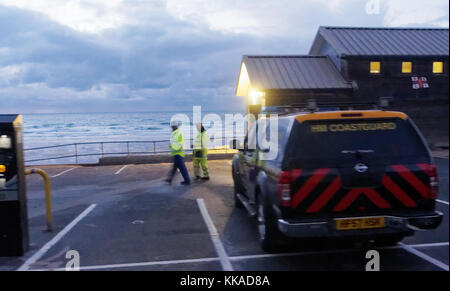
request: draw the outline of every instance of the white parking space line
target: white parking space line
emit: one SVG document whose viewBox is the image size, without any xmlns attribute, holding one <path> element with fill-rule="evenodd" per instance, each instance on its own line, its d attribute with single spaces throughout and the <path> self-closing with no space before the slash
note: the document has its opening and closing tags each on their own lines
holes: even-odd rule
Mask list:
<svg viewBox="0 0 450 291">
<path fill-rule="evenodd" d="M 197 259 L 172 260 L 162 261 L 152 261 L 135 263 L 113 264 L 86 266 L 81 266 L 79 270 L 95 270 L 108 269 L 127 268 L 151 266 L 168 265 L 180 264 L 199 263 L 220 261 L 220 258 L 201 258 Z M 290 253 L 270 254 L 251 255 L 233 256 L 227 258 L 233 261 L 257 259 L 278 257 L 297 256 L 325 254 L 335 254 L 359 251 L 356 249 L 345 249 L 343 250 L 317 251 L 307 252 Z M 407 246 L 412 248 L 429 247 L 435 247 L 448 246 L 450 242 L 442 242 L 440 243 L 431 243 L 408 245 Z M 32 269 L 32 271 L 65 271 L 65 268 L 55 268 L 53 269 Z M 398 245 L 396 246 L 380 248 L 381 249 L 403 249 L 404 246 Z"/>
<path fill-rule="evenodd" d="M 446 264 L 424 253 L 417 250 L 411 246 L 410 245 L 406 245 L 402 243 L 399 243 L 399 244 L 402 248 L 408 252 L 413 254 L 434 265 L 446 271 L 449 271 L 449 266 Z"/>
<path fill-rule="evenodd" d="M 445 156 L 438 156 L 436 155 L 432 157 L 442 159 L 447 159 L 448 161 L 449 157 Z"/>
<path fill-rule="evenodd" d="M 96 204 L 92 204 L 87 208 L 80 214 L 69 224 L 54 237 L 41 248 L 41 249 L 28 259 L 26 260 L 24 264 L 17 269 L 19 271 L 24 271 L 29 270 L 30 266 L 35 263 L 57 243 L 73 228 L 85 217 L 96 207 Z"/>
<path fill-rule="evenodd" d="M 342 249 L 340 250 L 311 251 L 307 252 L 288 253 L 270 254 L 248 255 L 237 256 L 233 256 L 229 257 L 231 261 L 232 260 L 261 259 L 264 258 L 282 257 L 291 256 L 298 256 L 328 254 L 334 254 L 347 253 L 359 251 L 358 249 Z M 417 248 L 424 247 L 435 247 L 448 246 L 450 242 L 442 242 L 438 243 L 430 243 L 420 244 L 409 245 L 407 246 Z M 381 250 L 386 249 L 399 249 L 404 247 L 400 245 L 395 245 L 397 246 L 393 246 L 376 248 Z"/>
<path fill-rule="evenodd" d="M 434 247 L 447 246 L 449 246 L 449 242 L 444 242 L 440 243 L 430 243 L 420 244 L 408 245 L 408 246 L 416 248 Z"/>
<path fill-rule="evenodd" d="M 77 168 L 79 167 L 74 167 L 69 169 L 68 169 L 61 172 L 55 175 L 49 177 L 54 178 L 60 176 Z"/>
<path fill-rule="evenodd" d="M 214 225 L 206 207 L 203 199 L 197 199 L 197 203 L 204 221 L 207 227 L 213 243 L 220 260 L 222 267 L 223 271 L 233 271 L 233 268 L 231 264 L 230 260 L 222 243 L 219 235 Z"/>
<path fill-rule="evenodd" d="M 449 205 L 449 202 L 437 199 L 436 198 L 436 202 L 443 203 L 441 204 Z"/>
<path fill-rule="evenodd" d="M 214 262 L 219 261 L 219 258 L 202 258 L 198 259 L 190 259 L 180 260 L 158 261 L 144 262 L 136 263 L 114 264 L 104 265 L 84 266 L 80 266 L 80 270 L 96 270 L 107 269 L 128 268 L 139 267 L 152 266 L 167 265 L 182 264 L 195 263 Z M 54 269 L 34 269 L 31 271 L 65 271 L 65 268 L 56 268 Z"/>
<path fill-rule="evenodd" d="M 114 174 L 117 175 L 121 173 L 119 172 L 122 172 L 126 167 L 127 169 L 128 165 L 126 165 L 122 167 Z"/>
<path fill-rule="evenodd" d="M 293 256 L 317 255 L 320 254 L 335 254 L 352 252 L 357 251 L 354 249 L 343 249 L 345 250 L 340 250 L 320 251 L 302 252 L 294 253 L 290 253 L 268 254 L 250 255 L 234 256 L 229 258 L 234 261 L 237 260 L 259 259 L 268 258 L 282 257 Z"/>
</svg>

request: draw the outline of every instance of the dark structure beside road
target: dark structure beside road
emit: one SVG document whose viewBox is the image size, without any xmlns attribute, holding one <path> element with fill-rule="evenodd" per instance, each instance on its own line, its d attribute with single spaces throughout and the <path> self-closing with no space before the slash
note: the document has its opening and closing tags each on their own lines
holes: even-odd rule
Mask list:
<svg viewBox="0 0 450 291">
<path fill-rule="evenodd" d="M 261 107 L 287 105 L 305 102 L 308 98 L 313 98 L 320 102 L 324 101 L 341 102 L 339 101 L 364 102 L 376 101 L 381 97 L 390 97 L 392 101 L 392 109 L 405 112 L 414 119 L 433 147 L 448 147 L 449 99 L 449 73 L 448 69 L 449 53 L 449 29 L 390 28 L 320 27 L 308 55 L 298 56 L 244 56 L 242 62 L 236 95 L 248 97 L 249 109 L 258 103 Z"/>
</svg>

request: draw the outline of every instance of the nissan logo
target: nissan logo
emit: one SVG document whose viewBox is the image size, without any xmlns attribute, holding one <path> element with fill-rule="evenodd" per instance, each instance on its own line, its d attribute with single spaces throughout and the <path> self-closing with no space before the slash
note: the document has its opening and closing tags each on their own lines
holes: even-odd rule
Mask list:
<svg viewBox="0 0 450 291">
<path fill-rule="evenodd" d="M 360 173 L 364 173 L 368 170 L 368 166 L 366 166 L 366 165 L 362 163 L 357 163 L 359 164 L 356 164 L 354 168 L 355 170 L 356 171 Z"/>
</svg>

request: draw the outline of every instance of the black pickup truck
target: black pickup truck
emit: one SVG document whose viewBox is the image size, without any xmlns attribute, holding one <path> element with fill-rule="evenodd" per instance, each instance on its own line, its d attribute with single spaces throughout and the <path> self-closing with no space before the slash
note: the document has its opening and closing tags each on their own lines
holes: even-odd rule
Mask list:
<svg viewBox="0 0 450 291">
<path fill-rule="evenodd" d="M 239 150 L 232 161 L 232 172 L 236 207 L 245 209 L 253 216 L 257 218 L 259 235 L 262 248 L 266 251 L 278 251 L 291 238 L 317 238 L 344 237 L 359 240 L 369 240 L 381 245 L 395 244 L 407 236 L 413 235 L 415 230 L 424 230 L 437 228 L 442 220 L 442 213 L 435 211 L 435 200 L 438 195 L 438 175 L 427 144 L 418 129 L 409 117 L 401 112 L 368 110 L 364 111 L 336 111 L 312 113 L 301 113 L 279 116 L 277 120 L 277 139 L 261 145 L 256 137 L 261 133 L 269 136 L 270 127 L 268 122 L 257 121 L 249 130 L 243 144 L 235 145 Z M 270 151 L 271 157 L 266 159 Z"/>
</svg>

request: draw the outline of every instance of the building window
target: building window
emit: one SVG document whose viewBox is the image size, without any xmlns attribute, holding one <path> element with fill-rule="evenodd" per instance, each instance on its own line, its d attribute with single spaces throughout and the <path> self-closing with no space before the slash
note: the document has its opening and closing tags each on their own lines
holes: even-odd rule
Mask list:
<svg viewBox="0 0 450 291">
<path fill-rule="evenodd" d="M 407 74 L 412 73 L 412 62 L 402 62 L 402 73 L 403 73 Z"/>
<path fill-rule="evenodd" d="M 377 61 L 374 61 L 370 62 L 370 73 L 373 74 L 377 74 L 381 73 L 381 62 Z"/>
<path fill-rule="evenodd" d="M 443 62 L 433 62 L 433 73 L 438 74 L 442 74 L 444 71 L 444 66 Z"/>
</svg>

